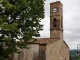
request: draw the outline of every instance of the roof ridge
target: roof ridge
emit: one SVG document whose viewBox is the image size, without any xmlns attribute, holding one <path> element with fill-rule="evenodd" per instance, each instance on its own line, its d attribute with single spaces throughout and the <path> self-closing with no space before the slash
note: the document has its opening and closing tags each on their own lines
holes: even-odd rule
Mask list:
<svg viewBox="0 0 80 60">
<path fill-rule="evenodd" d="M 47 44 L 52 43 L 61 39 L 57 39 L 49 38 L 39 38 L 41 39 L 36 39 L 38 40 L 34 43 L 41 44 Z"/>
</svg>

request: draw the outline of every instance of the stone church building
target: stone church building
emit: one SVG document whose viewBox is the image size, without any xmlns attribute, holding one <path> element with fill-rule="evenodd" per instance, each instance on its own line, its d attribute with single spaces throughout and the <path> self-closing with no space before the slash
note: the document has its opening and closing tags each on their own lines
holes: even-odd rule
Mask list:
<svg viewBox="0 0 80 60">
<path fill-rule="evenodd" d="M 30 47 L 29 45 L 30 49 L 22 49 L 18 50 L 21 52 L 19 54 L 15 53 L 13 55 L 13 60 L 69 60 L 69 48 L 65 41 L 63 39 L 63 6 L 60 1 L 55 2 L 51 3 L 50 4 L 50 38 L 39 38 L 35 43 L 30 45 Z"/>
</svg>

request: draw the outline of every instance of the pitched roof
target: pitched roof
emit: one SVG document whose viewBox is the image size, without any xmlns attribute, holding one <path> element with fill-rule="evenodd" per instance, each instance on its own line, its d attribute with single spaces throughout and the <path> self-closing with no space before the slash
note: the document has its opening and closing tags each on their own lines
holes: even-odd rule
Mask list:
<svg viewBox="0 0 80 60">
<path fill-rule="evenodd" d="M 47 44 L 52 43 L 59 40 L 59 39 L 47 38 L 38 38 L 36 42 L 34 43 L 43 44 Z"/>
<path fill-rule="evenodd" d="M 36 42 L 34 43 L 37 44 L 47 44 L 55 42 L 61 40 L 59 39 L 48 38 L 38 38 Z M 69 48 L 69 47 L 63 39 L 63 43 L 65 43 L 68 48 Z"/>
<path fill-rule="evenodd" d="M 69 47 L 65 41 L 63 39 L 63 43 L 65 43 L 68 48 L 69 48 Z"/>
</svg>

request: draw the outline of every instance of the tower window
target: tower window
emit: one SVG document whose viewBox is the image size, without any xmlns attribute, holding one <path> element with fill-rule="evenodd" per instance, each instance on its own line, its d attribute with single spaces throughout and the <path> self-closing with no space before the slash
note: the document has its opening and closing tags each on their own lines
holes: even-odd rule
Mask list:
<svg viewBox="0 0 80 60">
<path fill-rule="evenodd" d="M 53 20 L 53 27 L 57 27 L 57 21 L 55 17 Z"/>
<path fill-rule="evenodd" d="M 62 18 L 61 20 L 61 29 L 62 27 Z"/>
</svg>

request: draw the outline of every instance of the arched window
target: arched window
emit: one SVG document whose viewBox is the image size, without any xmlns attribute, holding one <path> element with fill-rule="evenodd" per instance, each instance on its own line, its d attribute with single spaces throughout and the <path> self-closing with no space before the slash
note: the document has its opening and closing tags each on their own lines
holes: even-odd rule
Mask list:
<svg viewBox="0 0 80 60">
<path fill-rule="evenodd" d="M 61 29 L 62 27 L 62 18 L 61 20 Z"/>
<path fill-rule="evenodd" d="M 53 27 L 57 27 L 57 21 L 55 17 L 53 20 Z"/>
</svg>

